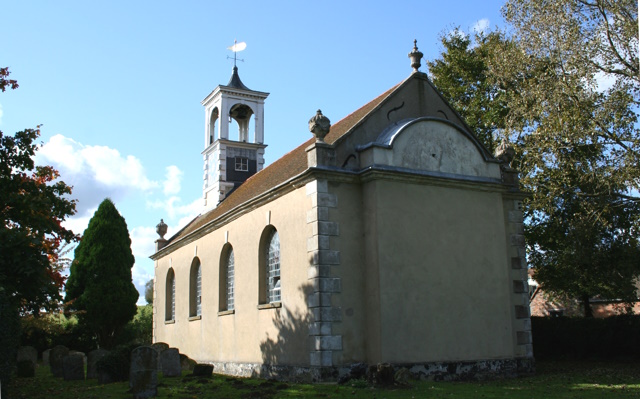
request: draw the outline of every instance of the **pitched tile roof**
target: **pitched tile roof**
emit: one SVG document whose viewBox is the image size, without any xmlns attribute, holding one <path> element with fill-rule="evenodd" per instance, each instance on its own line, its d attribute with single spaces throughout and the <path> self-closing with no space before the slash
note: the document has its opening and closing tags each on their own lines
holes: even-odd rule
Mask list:
<svg viewBox="0 0 640 399">
<path fill-rule="evenodd" d="M 258 196 L 300 174 L 308 168 L 306 148 L 314 142 L 313 137 L 302 144 L 248 179 L 236 189 L 222 202 L 215 208 L 195 218 L 191 222 L 169 239 L 169 243 L 174 242 L 186 236 L 244 203 Z M 333 125 L 324 141 L 331 144 L 348 133 L 367 115 L 379 106 L 401 83 L 390 89 L 362 107 Z"/>
</svg>

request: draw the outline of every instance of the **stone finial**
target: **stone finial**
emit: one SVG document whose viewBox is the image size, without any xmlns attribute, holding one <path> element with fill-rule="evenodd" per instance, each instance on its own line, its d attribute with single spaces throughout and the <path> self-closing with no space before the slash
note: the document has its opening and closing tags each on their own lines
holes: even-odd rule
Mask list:
<svg viewBox="0 0 640 399">
<path fill-rule="evenodd" d="M 511 163 L 515 156 L 515 148 L 508 142 L 507 138 L 503 137 L 499 146 L 495 149 L 494 153 L 494 157 L 509 167 Z"/>
<path fill-rule="evenodd" d="M 315 116 L 312 117 L 309 121 L 309 131 L 316 136 L 316 142 L 324 142 L 324 137 L 328 134 L 330 130 L 331 124 L 329 119 L 323 115 L 321 110 L 318 110 Z"/>
<path fill-rule="evenodd" d="M 411 61 L 411 67 L 413 68 L 414 72 L 418 72 L 419 69 L 421 65 L 421 60 L 423 56 L 422 52 L 418 51 L 417 44 L 417 40 L 414 40 L 414 45 L 413 49 L 408 55 Z"/>
<path fill-rule="evenodd" d="M 164 235 L 166 234 L 168 227 L 164 222 L 162 218 L 160 222 L 156 227 L 156 230 L 157 234 L 162 238 L 160 239 L 164 239 Z"/>
</svg>

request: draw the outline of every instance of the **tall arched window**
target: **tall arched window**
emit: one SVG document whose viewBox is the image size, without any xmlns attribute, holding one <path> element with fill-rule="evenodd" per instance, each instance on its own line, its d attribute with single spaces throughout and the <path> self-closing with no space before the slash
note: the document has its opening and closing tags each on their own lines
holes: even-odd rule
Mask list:
<svg viewBox="0 0 640 399">
<path fill-rule="evenodd" d="M 175 275 L 174 271 L 171 267 L 167 274 L 166 282 L 165 299 L 165 321 L 175 321 Z"/>
<path fill-rule="evenodd" d="M 199 259 L 195 258 L 192 262 L 190 274 L 190 311 L 189 313 L 190 317 L 194 317 L 201 316 L 201 267 Z"/>
<path fill-rule="evenodd" d="M 226 244 L 222 251 L 220 265 L 220 273 L 219 302 L 220 304 L 219 311 L 229 311 L 234 310 L 234 293 L 235 291 L 234 286 L 235 264 L 233 247 L 230 244 Z"/>
<path fill-rule="evenodd" d="M 259 304 L 268 304 L 279 303 L 281 300 L 281 275 L 280 270 L 281 266 L 279 233 L 272 225 L 266 227 L 261 236 L 259 248 Z"/>
<path fill-rule="evenodd" d="M 266 256 L 268 268 L 267 270 L 268 276 L 268 303 L 281 302 L 281 290 L 280 267 L 280 244 L 278 232 L 275 229 L 270 236 L 268 248 Z"/>
</svg>

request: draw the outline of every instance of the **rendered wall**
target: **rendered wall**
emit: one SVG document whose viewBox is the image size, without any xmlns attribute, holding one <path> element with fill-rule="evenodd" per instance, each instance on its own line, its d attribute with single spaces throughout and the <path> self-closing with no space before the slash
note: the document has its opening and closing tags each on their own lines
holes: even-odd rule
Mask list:
<svg viewBox="0 0 640 399">
<path fill-rule="evenodd" d="M 309 359 L 308 338 L 308 313 L 306 309 L 306 299 L 308 264 L 306 248 L 309 232 L 306 223 L 306 212 L 310 205 L 302 187 L 264 205 L 193 242 L 189 243 L 157 261 L 156 271 L 155 320 L 155 342 L 165 342 L 197 361 L 206 362 L 262 363 L 297 365 L 307 364 Z M 281 256 L 282 308 L 258 309 L 259 281 L 258 257 L 260 237 L 265 227 L 271 223 L 279 232 Z M 235 311 L 231 314 L 219 315 L 219 267 L 221 252 L 225 243 L 225 235 L 233 247 L 235 259 Z M 202 270 L 202 317 L 198 320 L 189 320 L 189 275 L 191 263 L 195 256 L 200 259 Z M 176 277 L 175 323 L 165 324 L 165 282 L 169 267 L 173 267 Z"/>
<path fill-rule="evenodd" d="M 366 184 L 365 207 L 368 215 L 375 215 L 375 219 L 367 221 L 367 252 L 374 254 L 368 258 L 366 273 L 368 277 L 367 295 L 368 313 L 380 312 L 380 320 L 369 319 L 368 331 L 374 338 L 368 352 L 370 362 L 417 362 L 494 359 L 514 356 L 509 273 L 501 195 L 497 193 L 478 191 L 456 187 L 407 184 L 391 181 L 374 181 Z"/>
</svg>

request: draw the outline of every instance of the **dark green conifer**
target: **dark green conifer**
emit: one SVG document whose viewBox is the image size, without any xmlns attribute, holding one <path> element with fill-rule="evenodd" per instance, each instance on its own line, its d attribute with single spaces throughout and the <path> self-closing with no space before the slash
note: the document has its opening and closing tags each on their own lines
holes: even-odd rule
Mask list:
<svg viewBox="0 0 640 399">
<path fill-rule="evenodd" d="M 131 270 L 134 264 L 134 257 L 131 250 L 131 242 L 126 223 L 111 200 L 107 198 L 102 202 L 89 223 L 80 243 L 75 250 L 75 258 L 71 266 L 71 272 L 66 287 L 66 299 L 70 309 L 78 311 L 80 323 L 95 335 L 100 346 L 109 348 L 114 344 L 118 335 L 129 321 L 133 319 L 137 311 L 136 303 L 139 295 L 133 283 Z"/>
</svg>

